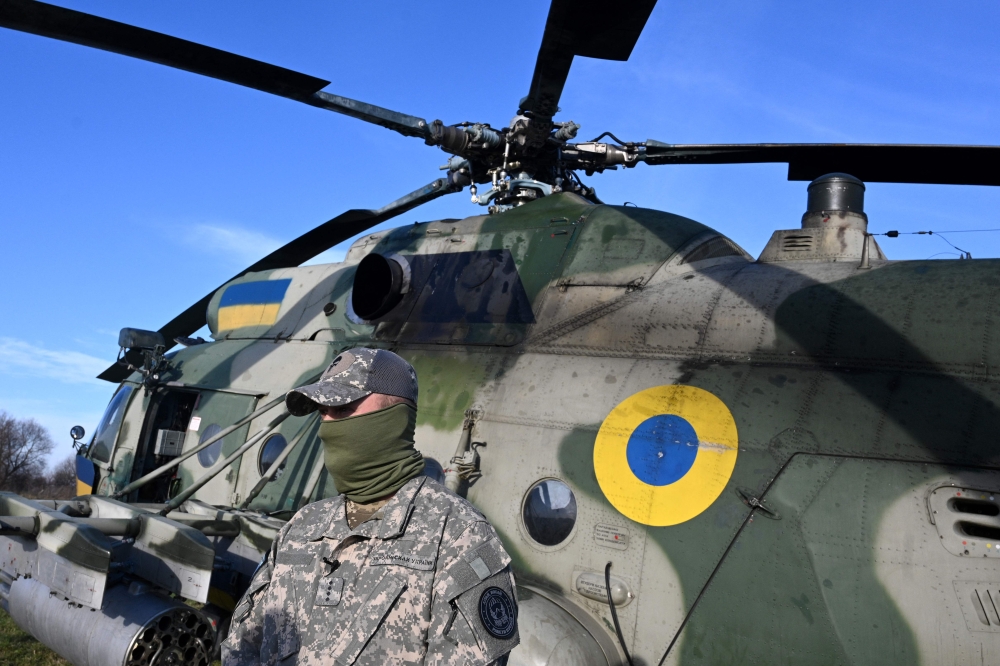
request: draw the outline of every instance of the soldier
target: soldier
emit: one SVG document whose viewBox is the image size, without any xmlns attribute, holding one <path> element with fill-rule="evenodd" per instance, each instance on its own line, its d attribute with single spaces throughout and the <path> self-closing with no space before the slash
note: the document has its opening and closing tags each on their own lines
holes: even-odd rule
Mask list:
<svg viewBox="0 0 1000 666">
<path fill-rule="evenodd" d="M 506 664 L 508 652 L 519 642 L 516 622 L 517 608 L 510 559 L 491 524 L 469 503 L 423 475 L 423 457 L 414 447 L 417 389 L 416 372 L 404 359 L 386 350 L 355 348 L 338 355 L 316 384 L 299 387 L 288 394 L 285 405 L 294 416 L 320 410 L 325 463 L 341 495 L 304 506 L 279 533 L 233 613 L 230 634 L 223 644 L 223 666 L 287 664 L 326 666 L 409 664 Z"/>
</svg>

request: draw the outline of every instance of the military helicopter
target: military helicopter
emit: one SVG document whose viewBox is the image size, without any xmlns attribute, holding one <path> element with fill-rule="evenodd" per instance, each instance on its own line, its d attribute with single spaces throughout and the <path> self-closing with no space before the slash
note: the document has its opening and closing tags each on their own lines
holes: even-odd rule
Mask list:
<svg viewBox="0 0 1000 666">
<path fill-rule="evenodd" d="M 996 260 L 890 262 L 866 226 L 864 181 L 1000 185 L 997 147 L 802 144 L 694 145 L 577 139 L 578 125 L 555 119 L 561 91 L 575 56 L 626 60 L 655 4 L 552 1 L 531 84 L 509 124 L 432 122 L 327 93 L 326 81 L 161 34 L 30 0 L 1 0 L 0 25 L 165 64 L 345 114 L 442 148 L 451 155 L 445 176 L 377 210 L 349 210 L 255 263 L 156 331 L 122 329 L 119 361 L 100 376 L 119 385 L 90 442 L 79 430 L 78 497 L 70 501 L 36 501 L 0 494 L 0 603 L 21 627 L 76 665 L 207 663 L 251 574 L 280 527 L 303 504 L 336 493 L 323 467 L 315 419 L 283 412 L 284 392 L 315 378 L 340 351 L 360 344 L 393 349 L 417 367 L 421 386 L 417 439 L 430 475 L 474 502 L 494 523 L 513 557 L 519 582 L 521 643 L 511 664 L 736 663 L 980 663 L 1000 658 L 1000 478 L 992 438 L 1000 422 L 994 368 L 1000 354 L 991 311 L 998 287 Z M 650 209 L 605 205 L 579 175 L 639 165 L 786 162 L 791 180 L 811 181 L 800 228 L 777 231 L 756 260 L 718 231 L 686 218 Z M 485 214 L 409 225 L 360 237 L 341 264 L 299 266 L 325 249 L 438 197 L 464 190 Z M 212 341 L 190 338 L 207 323 Z"/>
</svg>

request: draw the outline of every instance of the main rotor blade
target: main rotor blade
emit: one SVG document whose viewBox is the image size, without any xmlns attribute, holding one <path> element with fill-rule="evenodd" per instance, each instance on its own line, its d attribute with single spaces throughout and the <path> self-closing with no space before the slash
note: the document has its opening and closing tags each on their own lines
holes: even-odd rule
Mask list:
<svg viewBox="0 0 1000 666">
<path fill-rule="evenodd" d="M 300 265 L 332 247 L 376 225 L 439 197 L 462 189 L 462 183 L 455 182 L 449 178 L 441 178 L 377 210 L 349 210 L 298 237 L 232 277 L 228 282 L 248 273 L 253 272 Z M 208 304 L 220 285 L 159 329 L 169 349 L 175 345 L 174 338 L 189 336 L 206 324 Z M 131 373 L 126 366 L 116 363 L 101 373 L 97 378 L 113 382 L 121 382 Z"/>
<path fill-rule="evenodd" d="M 827 173 L 845 172 L 867 182 L 973 185 L 1000 185 L 1000 146 L 873 144 L 739 144 L 673 145 L 650 140 L 646 142 L 645 161 L 649 164 L 707 164 L 788 163 L 788 180 L 809 181 Z"/>
<path fill-rule="evenodd" d="M 394 130 L 408 136 L 425 137 L 427 124 L 423 119 L 319 91 L 331 83 L 325 80 L 200 44 L 100 17 L 32 0 L 0 0 L 0 26 L 11 29 L 78 44 L 160 64 L 233 83 L 341 113 Z"/>
<path fill-rule="evenodd" d="M 609 60 L 624 61 L 628 59 L 657 0 L 552 0 L 528 96 L 521 105 L 522 110 L 529 111 L 540 117 L 552 118 L 558 109 L 558 103 L 574 57 L 581 56 Z"/>
</svg>

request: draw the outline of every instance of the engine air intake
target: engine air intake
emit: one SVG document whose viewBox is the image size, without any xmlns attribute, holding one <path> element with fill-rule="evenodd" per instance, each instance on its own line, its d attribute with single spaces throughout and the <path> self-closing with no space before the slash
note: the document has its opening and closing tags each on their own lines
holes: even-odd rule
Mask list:
<svg viewBox="0 0 1000 666">
<path fill-rule="evenodd" d="M 355 275 L 351 303 L 355 314 L 363 320 L 374 320 L 388 313 L 399 303 L 405 290 L 405 275 L 403 266 L 397 260 L 375 253 L 370 253 L 360 261 Z"/>
</svg>

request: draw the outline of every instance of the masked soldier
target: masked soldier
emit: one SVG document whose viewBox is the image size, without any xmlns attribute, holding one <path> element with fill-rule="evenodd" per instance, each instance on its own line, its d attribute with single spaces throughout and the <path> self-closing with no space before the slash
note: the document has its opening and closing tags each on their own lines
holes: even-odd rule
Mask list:
<svg viewBox="0 0 1000 666">
<path fill-rule="evenodd" d="M 325 463 L 340 495 L 304 506 L 279 533 L 234 612 L 229 636 L 223 644 L 223 666 L 287 664 L 325 666 L 412 664 L 506 664 L 507 654 L 519 641 L 516 622 L 517 606 L 509 558 L 490 523 L 469 503 L 423 475 L 424 460 L 414 446 L 417 391 L 416 371 L 403 359 L 390 351 L 356 348 L 338 355 L 317 383 L 295 389 L 285 398 L 289 412 L 298 416 L 320 410 Z"/>
</svg>

